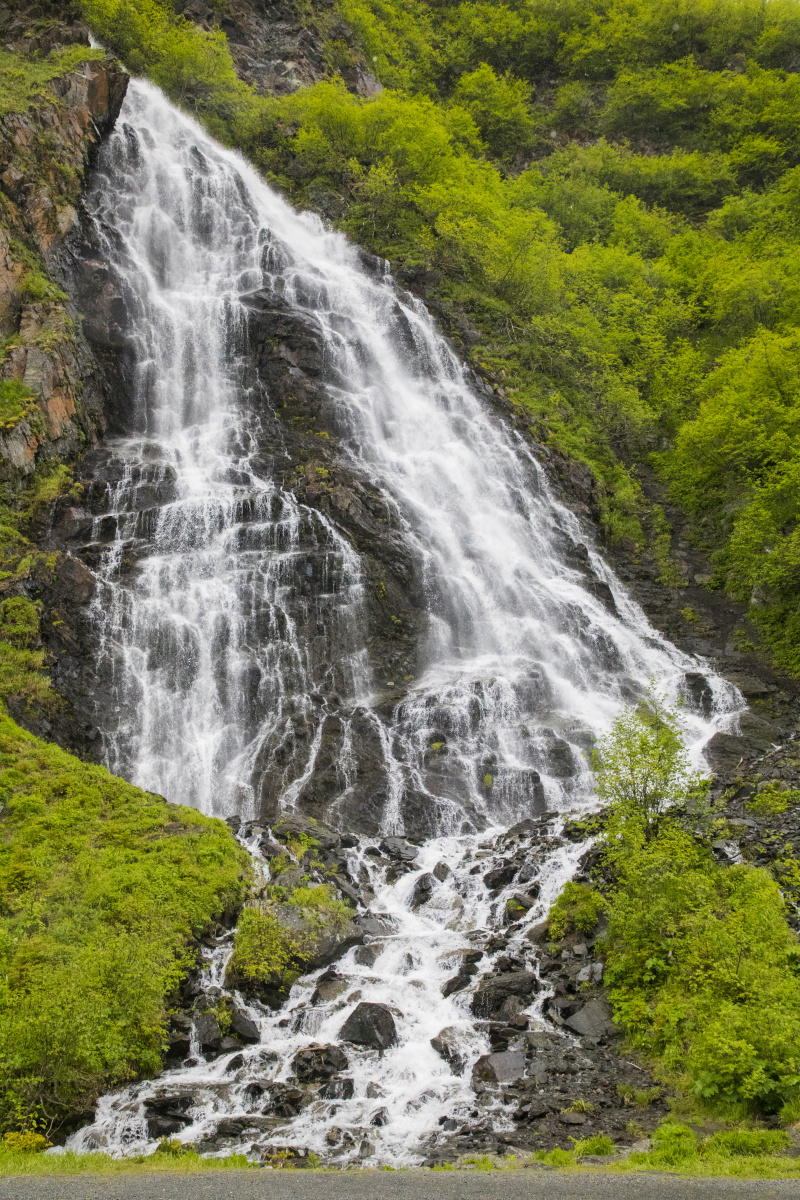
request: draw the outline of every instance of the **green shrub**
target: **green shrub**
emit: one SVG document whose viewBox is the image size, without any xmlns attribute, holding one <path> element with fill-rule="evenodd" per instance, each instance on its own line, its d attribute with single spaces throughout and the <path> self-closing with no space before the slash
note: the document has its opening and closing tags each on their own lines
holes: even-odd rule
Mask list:
<svg viewBox="0 0 800 1200">
<path fill-rule="evenodd" d="M 790 1139 L 787 1133 L 781 1130 L 731 1130 L 714 1134 L 704 1142 L 701 1148 L 703 1153 L 707 1153 L 724 1156 L 740 1156 L 753 1157 L 778 1153 L 789 1145 Z"/>
<path fill-rule="evenodd" d="M 697 1137 L 688 1126 L 675 1123 L 665 1123 L 654 1132 L 649 1156 L 650 1160 L 660 1165 L 671 1167 L 684 1165 L 687 1161 L 697 1156 L 698 1150 Z"/>
<path fill-rule="evenodd" d="M 19 421 L 29 413 L 35 404 L 35 398 L 19 379 L 0 380 L 0 430 L 9 431 L 15 427 Z"/>
<path fill-rule="evenodd" d="M 775 1112 L 796 1095 L 800 1066 L 800 981 L 795 971 L 796 940 L 786 923 L 784 901 L 778 886 L 766 871 L 743 864 L 726 869 L 715 861 L 708 845 L 683 828 L 679 810 L 662 812 L 656 825 L 649 825 L 626 791 L 613 795 L 605 836 L 605 861 L 615 881 L 607 897 L 606 980 L 617 1021 L 646 1053 L 657 1056 L 668 1070 L 704 1103 L 737 1104 L 753 1111 Z M 639 772 L 644 780 L 663 779 L 663 749 L 652 735 L 652 715 L 631 709 L 620 718 L 598 752 L 599 761 L 613 762 L 632 745 L 639 746 L 639 759 L 625 757 L 628 774 Z M 674 762 L 682 762 L 675 724 L 666 723 L 662 731 Z"/>
<path fill-rule="evenodd" d="M 284 975 L 290 963 L 298 953 L 297 943 L 289 937 L 272 912 L 246 907 L 241 914 L 236 930 L 233 953 L 230 960 L 230 969 L 238 976 L 270 983 Z"/>
<path fill-rule="evenodd" d="M 602 895 L 583 884 L 568 882 L 548 913 L 548 927 L 551 938 L 557 940 L 576 930 L 585 933 L 589 933 L 596 928 L 605 906 Z"/>
<path fill-rule="evenodd" d="M 749 801 L 746 805 L 747 810 L 757 816 L 767 817 L 781 815 L 791 806 L 800 802 L 800 790 L 788 790 L 782 791 L 773 786 L 760 791 L 753 800 Z"/>
<path fill-rule="evenodd" d="M 575 1140 L 574 1152 L 578 1157 L 588 1155 L 608 1156 L 614 1153 L 616 1149 L 615 1145 L 612 1139 L 606 1135 L 598 1134 L 585 1139 Z"/>
</svg>

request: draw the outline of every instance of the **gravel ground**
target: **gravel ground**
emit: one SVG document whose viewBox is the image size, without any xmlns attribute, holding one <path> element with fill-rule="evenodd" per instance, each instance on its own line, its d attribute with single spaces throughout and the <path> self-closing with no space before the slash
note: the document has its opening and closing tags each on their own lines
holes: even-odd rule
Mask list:
<svg viewBox="0 0 800 1200">
<path fill-rule="evenodd" d="M 0 1179 L 0 1200 L 768 1200 L 772 1197 L 799 1200 L 799 1180 L 771 1180 L 699 1179 L 652 1173 L 622 1176 L 570 1175 L 544 1170 L 522 1169 L 511 1172 L 475 1172 L 431 1173 L 426 1171 L 313 1173 L 308 1171 L 270 1172 L 231 1171 L 218 1174 L 146 1174 L 115 1177 L 91 1176 L 56 1177 L 29 1176 Z"/>
</svg>

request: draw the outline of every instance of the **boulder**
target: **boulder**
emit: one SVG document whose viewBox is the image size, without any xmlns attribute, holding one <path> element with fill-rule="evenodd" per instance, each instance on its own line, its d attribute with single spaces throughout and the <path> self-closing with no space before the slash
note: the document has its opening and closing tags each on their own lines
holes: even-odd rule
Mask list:
<svg viewBox="0 0 800 1200">
<path fill-rule="evenodd" d="M 300 1049 L 294 1057 L 292 1065 L 298 1080 L 302 1083 L 313 1081 L 328 1080 L 348 1067 L 348 1058 L 342 1047 L 336 1044 L 330 1044 L 321 1046 L 312 1046 Z"/>
<path fill-rule="evenodd" d="M 287 813 L 280 816 L 272 828 L 273 836 L 279 841 L 285 844 L 302 835 L 314 841 L 324 850 L 332 850 L 338 848 L 341 842 L 340 835 L 334 832 L 313 819 L 306 818 L 296 813 Z"/>
<path fill-rule="evenodd" d="M 450 869 L 446 863 L 440 860 L 434 867 L 432 873 L 435 878 L 440 882 L 443 882 L 451 873 Z"/>
<path fill-rule="evenodd" d="M 506 999 L 510 996 L 526 997 L 531 995 L 539 988 L 539 982 L 533 972 L 515 971 L 499 975 L 491 976 L 483 980 L 473 996 L 472 1009 L 476 1016 L 488 1018 L 499 1011 Z"/>
<path fill-rule="evenodd" d="M 411 908 L 417 908 L 427 903 L 431 896 L 436 885 L 436 880 L 432 873 L 424 873 L 416 882 L 411 897 Z"/>
<path fill-rule="evenodd" d="M 354 1094 L 354 1080 L 351 1078 L 337 1079 L 333 1079 L 323 1084 L 317 1094 L 320 1099 L 333 1100 L 345 1100 L 353 1098 Z"/>
<path fill-rule="evenodd" d="M 498 890 L 512 882 L 515 876 L 517 868 L 514 864 L 506 864 L 490 870 L 483 875 L 483 883 L 490 890 Z"/>
<path fill-rule="evenodd" d="M 604 1036 L 615 1031 L 612 1019 L 613 1011 L 610 1004 L 599 998 L 593 998 L 576 1012 L 565 1020 L 565 1025 L 580 1035 L 598 1037 Z"/>
<path fill-rule="evenodd" d="M 525 1069 L 525 1057 L 522 1053 L 515 1051 L 504 1051 L 485 1055 L 478 1059 L 473 1068 L 472 1075 L 473 1086 L 484 1084 L 495 1085 L 505 1083 L 512 1083 L 524 1077 Z"/>
<path fill-rule="evenodd" d="M 418 856 L 418 849 L 409 843 L 403 838 L 395 836 L 391 836 L 382 840 L 379 847 L 382 852 L 391 858 L 405 862 L 413 862 Z"/>
<path fill-rule="evenodd" d="M 198 1042 L 203 1051 L 219 1052 L 222 1047 L 222 1035 L 215 1012 L 210 1011 L 199 1014 L 195 1021 L 195 1030 Z"/>
<path fill-rule="evenodd" d="M 260 1033 L 258 1028 L 254 1021 L 240 1008 L 234 1007 L 231 1014 L 231 1030 L 242 1042 L 249 1043 L 256 1043 L 260 1041 Z"/>
<path fill-rule="evenodd" d="M 441 1030 L 438 1035 L 430 1040 L 431 1046 L 448 1065 L 454 1075 L 462 1075 L 466 1065 L 465 1060 L 460 1050 L 455 1029 L 450 1026 Z"/>
<path fill-rule="evenodd" d="M 386 1005 L 368 1002 L 360 1002 L 344 1023 L 339 1032 L 341 1040 L 380 1050 L 386 1049 L 398 1042 L 394 1019 L 390 1010 Z"/>
</svg>

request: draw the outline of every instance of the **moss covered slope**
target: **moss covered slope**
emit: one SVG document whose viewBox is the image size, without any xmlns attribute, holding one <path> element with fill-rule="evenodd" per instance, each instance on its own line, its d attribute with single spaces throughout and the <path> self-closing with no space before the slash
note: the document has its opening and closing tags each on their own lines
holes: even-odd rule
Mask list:
<svg viewBox="0 0 800 1200">
<path fill-rule="evenodd" d="M 0 713 L 0 1061 L 3 1079 L 2 1117 L 8 1124 L 35 1112 L 49 1122 L 88 1106 L 102 1089 L 160 1067 L 167 999 L 193 960 L 193 936 L 241 902 L 249 860 L 223 823 L 169 803 L 33 737 Z"/>
</svg>

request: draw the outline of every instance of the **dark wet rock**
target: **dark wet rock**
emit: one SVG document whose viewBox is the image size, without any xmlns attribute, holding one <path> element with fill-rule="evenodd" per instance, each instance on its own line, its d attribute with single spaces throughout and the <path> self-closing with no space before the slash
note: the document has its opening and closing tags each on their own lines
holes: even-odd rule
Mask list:
<svg viewBox="0 0 800 1200">
<path fill-rule="evenodd" d="M 234 1073 L 244 1066 L 244 1056 L 240 1053 L 234 1055 L 225 1065 L 225 1073 Z"/>
<path fill-rule="evenodd" d="M 293 1060 L 292 1066 L 299 1082 L 304 1083 L 312 1081 L 327 1081 L 348 1067 L 348 1058 L 342 1047 L 336 1044 L 319 1046 L 316 1045 L 304 1048 L 298 1051 Z"/>
<path fill-rule="evenodd" d="M 334 968 L 330 967 L 317 978 L 317 985 L 311 997 L 311 1004 L 316 1005 L 329 1002 L 341 995 L 351 986 L 349 980 L 339 974 Z"/>
<path fill-rule="evenodd" d="M 413 862 L 418 856 L 418 848 L 412 845 L 404 838 L 391 836 L 382 840 L 379 847 L 382 852 L 391 858 L 400 860 L 404 862 Z"/>
<path fill-rule="evenodd" d="M 472 1010 L 478 1017 L 489 1017 L 499 1010 L 505 1000 L 511 995 L 525 997 L 532 995 L 539 987 L 537 978 L 532 972 L 520 971 L 513 971 L 499 976 L 491 976 L 482 981 L 475 993 L 472 1002 Z"/>
<path fill-rule="evenodd" d="M 184 1127 L 191 1122 L 189 1118 L 182 1119 L 157 1115 L 146 1119 L 147 1137 L 152 1140 L 159 1139 L 163 1137 L 170 1137 L 181 1132 Z"/>
<path fill-rule="evenodd" d="M 414 887 L 411 898 L 411 904 L 412 908 L 417 908 L 427 903 L 434 891 L 436 884 L 436 880 L 432 873 L 424 873 L 417 881 Z"/>
<path fill-rule="evenodd" d="M 446 863 L 440 861 L 434 866 L 432 873 L 436 880 L 443 882 L 451 873 L 450 869 Z"/>
<path fill-rule="evenodd" d="M 231 1013 L 231 1024 L 230 1026 L 232 1033 L 245 1043 L 255 1043 L 260 1041 L 260 1033 L 258 1028 L 254 1021 L 240 1008 L 234 1007 Z"/>
<path fill-rule="evenodd" d="M 372 1126 L 380 1127 L 388 1125 L 390 1120 L 388 1109 L 385 1107 L 380 1107 L 369 1119 L 369 1124 Z"/>
<path fill-rule="evenodd" d="M 302 1088 L 283 1083 L 271 1083 L 269 1089 L 269 1103 L 264 1111 L 286 1119 L 290 1119 L 298 1115 L 313 1099 L 312 1094 Z"/>
<path fill-rule="evenodd" d="M 359 946 L 355 952 L 355 961 L 360 965 L 373 966 L 385 948 L 383 943 L 371 943 L 373 944 Z"/>
<path fill-rule="evenodd" d="M 441 990 L 444 998 L 466 989 L 471 983 L 471 975 L 465 972 L 456 975 L 448 979 L 443 985 Z"/>
<path fill-rule="evenodd" d="M 521 1053 L 514 1051 L 506 1051 L 487 1054 L 478 1059 L 473 1068 L 472 1075 L 473 1086 L 484 1084 L 494 1085 L 515 1082 L 523 1077 L 525 1073 L 525 1056 Z"/>
<path fill-rule="evenodd" d="M 222 1047 L 222 1035 L 216 1014 L 210 1011 L 201 1013 L 195 1020 L 195 1032 L 201 1048 L 204 1052 L 219 1052 Z"/>
<path fill-rule="evenodd" d="M 381 1050 L 386 1049 L 396 1043 L 397 1037 L 394 1019 L 390 1010 L 386 1005 L 367 1002 L 360 1002 L 344 1023 L 339 1032 L 339 1037 L 344 1041 Z"/>
<path fill-rule="evenodd" d="M 391 918 L 369 914 L 364 914 L 357 917 L 355 922 L 364 934 L 375 937 L 381 937 L 394 932 L 395 926 Z"/>
<path fill-rule="evenodd" d="M 144 1103 L 148 1137 L 153 1140 L 163 1137 L 169 1137 L 181 1132 L 184 1127 L 192 1122 L 192 1118 L 187 1114 L 187 1110 L 192 1107 L 194 1100 L 193 1095 L 160 1093 L 146 1099 Z"/>
<path fill-rule="evenodd" d="M 342 1100 L 351 1099 L 354 1095 L 354 1080 L 351 1078 L 333 1079 L 323 1084 L 318 1093 L 319 1098 L 331 1100 Z"/>
<path fill-rule="evenodd" d="M 585 1113 L 564 1111 L 558 1115 L 559 1122 L 565 1125 L 572 1126 L 580 1126 L 586 1124 L 587 1118 Z"/>
<path fill-rule="evenodd" d="M 450 1067 L 453 1075 L 462 1075 L 465 1069 L 466 1063 L 459 1047 L 456 1031 L 451 1026 L 441 1030 L 430 1042 L 431 1046 Z"/>
<path fill-rule="evenodd" d="M 503 865 L 490 870 L 483 875 L 483 883 L 490 890 L 498 890 L 511 883 L 515 876 L 517 869 L 516 865 L 512 863 Z"/>
</svg>

